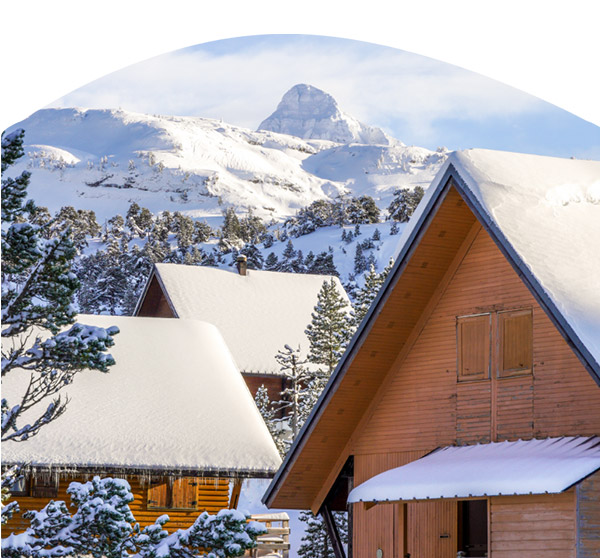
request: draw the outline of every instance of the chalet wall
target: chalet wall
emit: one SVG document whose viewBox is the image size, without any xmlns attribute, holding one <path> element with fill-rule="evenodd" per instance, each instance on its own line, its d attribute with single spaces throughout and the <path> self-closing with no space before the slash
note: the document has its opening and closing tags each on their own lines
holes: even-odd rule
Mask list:
<svg viewBox="0 0 600 558">
<path fill-rule="evenodd" d="M 444 445 L 567 435 L 593 435 L 600 432 L 600 391 L 588 373 L 485 231 L 481 229 L 406 357 L 392 373 L 393 377 L 368 421 L 354 436 L 353 453 L 357 455 L 416 450 L 428 451 Z M 533 375 L 457 383 L 456 339 L 456 316 L 523 307 L 533 308 Z"/>
<path fill-rule="evenodd" d="M 575 501 L 575 492 L 572 488 L 569 492 L 554 495 L 499 497 L 490 498 L 490 538 L 491 558 L 576 558 Z"/>
<path fill-rule="evenodd" d="M 201 512 L 206 511 L 211 514 L 215 514 L 221 509 L 229 508 L 229 479 L 198 479 L 197 494 L 198 508 L 195 510 L 147 509 L 147 483 L 142 485 L 138 479 L 130 478 L 128 481 L 135 499 L 130 505 L 133 515 L 142 527 L 153 523 L 159 517 L 165 514 L 169 515 L 170 520 L 165 527 L 170 533 L 176 529 L 189 527 Z M 50 499 L 46 498 L 18 497 L 18 501 L 22 513 L 28 510 L 40 510 L 47 504 Z M 29 525 L 29 521 L 22 518 L 21 512 L 14 516 L 2 529 L 6 533 L 23 531 Z M 67 493 L 68 486 L 72 481 L 83 482 L 90 479 L 74 478 L 60 479 L 57 496 L 53 500 L 63 500 L 68 504 L 71 498 Z"/>
<path fill-rule="evenodd" d="M 600 554 L 600 471 L 582 481 L 576 488 L 577 508 L 577 558 L 597 558 Z"/>
<path fill-rule="evenodd" d="M 358 426 L 346 451 L 355 458 L 355 486 L 381 472 L 414 460 L 439 446 L 569 435 L 597 435 L 600 431 L 600 390 L 486 232 L 480 229 L 405 358 L 392 369 L 390 379 L 372 405 L 371 415 Z M 533 374 L 464 382 L 457 382 L 456 317 L 518 308 L 533 308 Z M 555 496 L 490 499 L 490 512 L 494 525 L 490 539 L 495 558 L 575 556 L 575 492 Z M 456 541 L 438 537 L 444 529 L 456 538 L 456 502 L 408 503 L 408 548 L 412 558 L 456 556 Z M 400 504 L 378 505 L 368 510 L 357 503 L 354 507 L 354 557 L 373 556 L 380 547 L 386 556 L 403 556 L 398 546 L 402 532 Z M 600 481 L 590 482 L 581 493 L 588 508 Z M 591 535 L 582 535 L 580 545 L 596 550 L 598 543 Z M 594 510 L 588 523 L 588 533 L 594 533 L 594 522 L 600 513 Z M 425 523 L 436 532 L 426 533 L 422 530 Z M 517 523 L 528 527 L 519 530 Z"/>
</svg>

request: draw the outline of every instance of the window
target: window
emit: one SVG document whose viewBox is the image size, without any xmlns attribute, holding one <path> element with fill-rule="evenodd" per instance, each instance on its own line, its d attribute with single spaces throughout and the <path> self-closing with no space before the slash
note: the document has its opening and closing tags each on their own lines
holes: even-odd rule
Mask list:
<svg viewBox="0 0 600 558">
<path fill-rule="evenodd" d="M 31 496 L 39 498 L 56 498 L 58 495 L 58 478 L 44 475 L 32 477 L 31 484 Z"/>
<path fill-rule="evenodd" d="M 504 378 L 532 373 L 533 365 L 533 322 L 531 309 L 519 309 L 515 310 L 494 312 L 457 318 L 457 364 L 459 381 L 485 380 L 490 377 L 490 368 L 494 370 L 497 378 Z"/>
<path fill-rule="evenodd" d="M 458 372 L 459 380 L 463 381 L 472 380 L 480 380 L 489 378 L 490 362 L 490 358 L 491 314 L 483 314 L 474 316 L 458 317 L 457 322 L 458 366 Z"/>
<path fill-rule="evenodd" d="M 148 490 L 147 508 L 180 509 L 197 509 L 197 479 L 193 478 L 183 478 L 174 480 L 163 480 L 157 483 L 152 483 Z"/>
<path fill-rule="evenodd" d="M 533 357 L 532 320 L 532 313 L 530 309 L 498 313 L 499 358 L 498 369 L 498 378 L 531 373 Z"/>
</svg>

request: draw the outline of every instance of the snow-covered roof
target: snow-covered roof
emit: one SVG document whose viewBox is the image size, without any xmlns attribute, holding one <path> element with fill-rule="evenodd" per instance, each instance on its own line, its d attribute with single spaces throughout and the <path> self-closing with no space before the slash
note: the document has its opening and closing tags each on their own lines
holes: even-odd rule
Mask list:
<svg viewBox="0 0 600 558">
<path fill-rule="evenodd" d="M 489 219 L 488 226 L 492 227 L 508 249 L 514 251 L 515 258 L 528 269 L 555 307 L 596 361 L 596 366 L 600 365 L 600 260 L 600 161 L 577 160 L 477 149 L 451 153 L 430 190 L 434 190 L 443 178 L 446 167 L 452 165 L 470 192 L 471 198 Z"/>
<path fill-rule="evenodd" d="M 67 467 L 129 470 L 133 473 L 146 471 L 195 472 L 215 475 L 219 472 L 247 476 L 262 476 L 274 474 L 281 462 L 278 452 L 222 337 L 215 326 L 195 320 L 80 315 L 78 323 L 104 327 L 117 326 L 120 330 L 110 351 L 117 363 L 106 373 L 87 371 L 77 374 L 72 384 L 62 390 L 70 399 L 65 413 L 25 443 L 6 442 L 2 449 L 4 463 L 23 462 L 39 467 Z M 3 397 L 15 401 L 27 379 L 27 372 L 15 371 L 2 380 Z"/>
<path fill-rule="evenodd" d="M 249 373 L 279 373 L 279 367 L 274 357 L 286 344 L 294 348 L 300 346 L 302 353 L 306 354 L 308 346 L 305 330 L 311 319 L 311 315 L 317 302 L 318 293 L 324 281 L 333 279 L 340 293 L 348 300 L 345 292 L 338 278 L 329 276 L 249 270 L 245 276 L 236 272 L 201 266 L 191 266 L 175 264 L 156 264 L 156 273 L 167 295 L 169 302 L 179 318 L 199 319 L 216 325 L 223 336 L 240 370 Z"/>
<path fill-rule="evenodd" d="M 348 502 L 377 502 L 422 499 L 555 493 L 562 492 L 600 468 L 600 437 L 563 437 L 550 439 L 491 443 L 471 446 L 445 447 L 406 465 L 386 471 L 373 477 L 352 490 Z"/>
</svg>

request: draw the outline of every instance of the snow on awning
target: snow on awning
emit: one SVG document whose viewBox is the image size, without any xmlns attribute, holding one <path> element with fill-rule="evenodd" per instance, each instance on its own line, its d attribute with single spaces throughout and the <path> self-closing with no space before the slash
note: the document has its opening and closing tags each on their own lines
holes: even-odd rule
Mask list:
<svg viewBox="0 0 600 558">
<path fill-rule="evenodd" d="M 465 446 L 451 446 L 438 449 L 418 460 L 374 476 L 351 491 L 347 502 L 378 502 L 423 499 L 476 497 L 480 496 L 560 493 L 600 468 L 600 436 L 588 437 L 566 437 L 510 442 L 502 442 Z"/>
</svg>

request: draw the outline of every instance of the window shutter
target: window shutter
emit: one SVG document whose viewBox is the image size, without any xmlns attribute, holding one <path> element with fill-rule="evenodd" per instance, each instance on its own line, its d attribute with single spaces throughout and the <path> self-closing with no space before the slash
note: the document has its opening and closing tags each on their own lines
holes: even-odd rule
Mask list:
<svg viewBox="0 0 600 558">
<path fill-rule="evenodd" d="M 499 377 L 506 377 L 514 375 L 528 374 L 532 372 L 533 352 L 533 334 L 532 313 L 531 309 L 498 313 L 498 326 L 500 351 L 499 368 Z"/>
<path fill-rule="evenodd" d="M 457 318 L 458 369 L 458 379 L 463 381 L 472 380 L 479 380 L 489 378 L 490 359 L 490 338 L 491 334 L 490 325 L 490 314 L 461 317 Z"/>
<path fill-rule="evenodd" d="M 162 482 L 159 484 L 152 484 L 148 489 L 147 504 L 147 508 L 165 508 L 169 507 L 168 496 L 169 491 L 168 490 L 167 482 Z"/>
<path fill-rule="evenodd" d="M 196 489 L 197 483 L 195 478 L 182 478 L 174 481 L 172 495 L 172 508 L 177 509 L 195 509 L 197 504 Z"/>
</svg>

